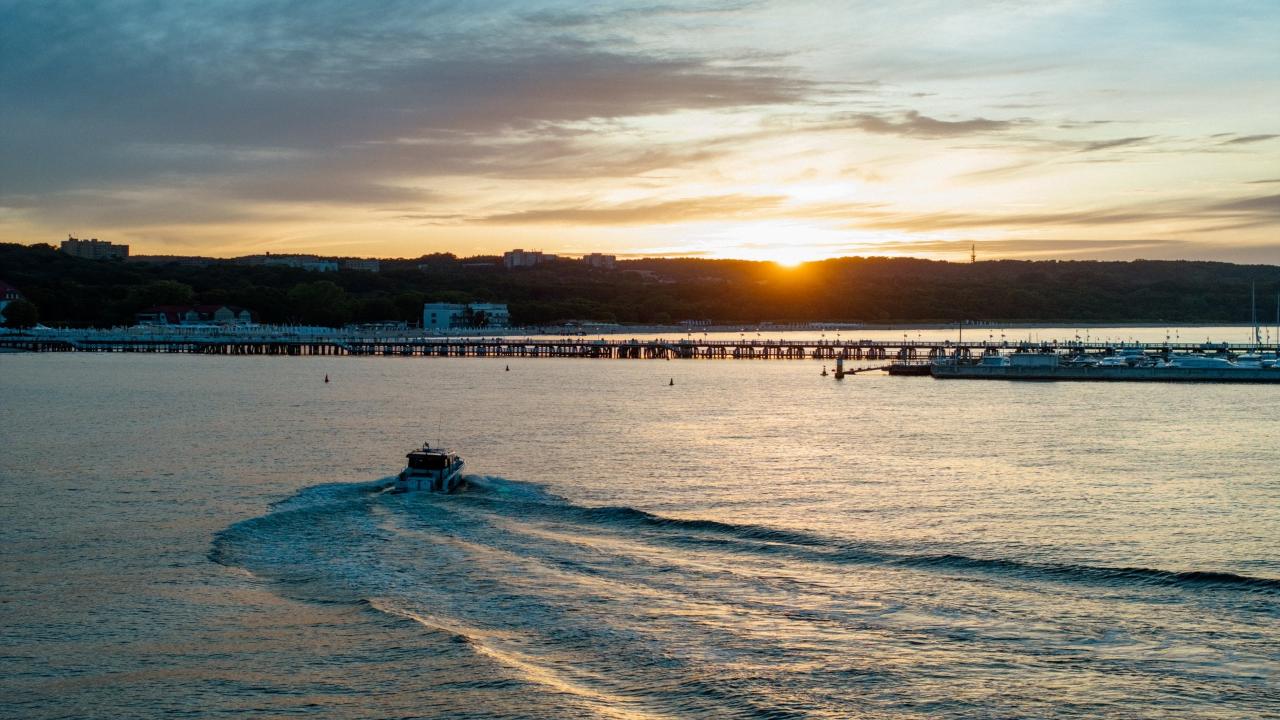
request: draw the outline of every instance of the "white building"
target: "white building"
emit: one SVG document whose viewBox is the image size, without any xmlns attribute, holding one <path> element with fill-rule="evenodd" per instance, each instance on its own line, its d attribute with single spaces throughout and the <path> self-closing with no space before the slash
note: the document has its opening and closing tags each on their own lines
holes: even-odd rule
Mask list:
<svg viewBox="0 0 1280 720">
<path fill-rule="evenodd" d="M 72 256 L 94 260 L 115 258 L 122 259 L 127 258 L 129 254 L 129 246 L 99 240 L 95 238 L 86 240 L 79 239 L 69 236 L 67 240 L 61 242 L 60 248 L 62 252 Z"/>
<path fill-rule="evenodd" d="M 508 327 L 510 320 L 507 304 L 479 303 L 469 305 L 449 303 L 426 303 L 423 309 L 423 329 L 434 330 L 469 327 L 474 326 L 467 321 L 469 309 L 472 317 L 476 314 L 484 313 L 486 327 L 493 328 Z"/>
<path fill-rule="evenodd" d="M 495 328 L 504 328 L 510 326 L 510 316 L 507 304 L 483 303 L 477 303 L 470 306 L 475 313 L 484 313 L 486 321 L 486 327 Z"/>
<path fill-rule="evenodd" d="M 556 255 L 544 253 L 540 251 L 526 251 L 522 249 L 516 249 L 503 254 L 503 264 L 508 269 L 523 267 L 532 267 L 540 263 L 558 259 Z"/>
<path fill-rule="evenodd" d="M 376 259 L 370 259 L 351 258 L 340 261 L 340 267 L 344 270 L 351 270 L 371 272 L 377 273 L 380 272 L 380 260 Z"/>
<path fill-rule="evenodd" d="M 616 256 L 597 253 L 590 253 L 582 257 L 582 262 L 593 268 L 612 270 L 616 268 Z"/>
<path fill-rule="evenodd" d="M 6 320 L 3 312 L 5 307 L 12 302 L 23 298 L 22 294 L 14 287 L 3 281 L 0 281 L 0 324 L 3 324 Z"/>
<path fill-rule="evenodd" d="M 456 326 L 457 321 L 462 315 L 465 305 L 448 303 L 426 303 L 423 308 L 423 329 L 448 329 Z"/>
</svg>

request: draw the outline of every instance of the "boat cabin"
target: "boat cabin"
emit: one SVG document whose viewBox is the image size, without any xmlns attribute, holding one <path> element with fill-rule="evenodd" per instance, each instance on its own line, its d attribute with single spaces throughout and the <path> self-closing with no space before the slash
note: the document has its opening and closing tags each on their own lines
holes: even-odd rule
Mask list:
<svg viewBox="0 0 1280 720">
<path fill-rule="evenodd" d="M 451 467 L 458 457 L 445 449 L 433 449 L 426 443 L 422 449 L 413 451 L 407 454 L 408 468 L 415 470 L 437 471 Z"/>
</svg>

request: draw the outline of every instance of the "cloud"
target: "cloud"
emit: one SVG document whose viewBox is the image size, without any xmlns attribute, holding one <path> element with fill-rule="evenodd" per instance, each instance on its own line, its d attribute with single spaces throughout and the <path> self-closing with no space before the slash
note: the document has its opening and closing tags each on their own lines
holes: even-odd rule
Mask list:
<svg viewBox="0 0 1280 720">
<path fill-rule="evenodd" d="M 621 42 L 606 46 L 586 38 L 547 38 L 497 11 L 486 15 L 445 3 L 390 3 L 367 9 L 319 0 L 296 12 L 279 13 L 260 2 L 155 7 L 131 3 L 70 3 L 54 8 L 23 4 L 7 10 L 0 39 L 0 155 L 7 159 L 1 177 L 5 193 L 47 192 L 124 183 L 168 182 L 171 177 L 235 175 L 291 167 L 291 157 L 253 157 L 254 150 L 309 157 L 302 167 L 327 158 L 332 165 L 390 142 L 438 138 L 449 132 L 451 148 L 432 148 L 450 170 L 464 169 L 469 155 L 489 171 L 503 159 L 483 146 L 511 134 L 590 121 L 805 102 L 816 86 L 781 65 L 750 59 L 640 50 Z M 184 147 L 208 150 L 183 156 L 154 150 Z M 470 143 L 481 147 L 471 154 L 455 148 Z M 336 174 L 329 184 L 344 185 Z"/>
<path fill-rule="evenodd" d="M 723 220 L 770 210 L 784 202 L 785 198 L 780 196 L 723 195 L 656 202 L 647 202 L 598 206 L 565 206 L 521 211 L 475 218 L 473 222 L 502 225 L 541 224 L 611 225 L 666 224 L 704 220 Z"/>
<path fill-rule="evenodd" d="M 1153 136 L 1136 136 L 1089 142 L 1088 142 L 1079 147 L 1078 151 L 1084 153 L 1142 144 L 1152 139 Z"/>
<path fill-rule="evenodd" d="M 967 257 L 973 247 L 979 258 L 1042 257 L 1085 256 L 1093 258 L 1114 255 L 1133 257 L 1136 252 L 1156 250 L 1165 254 L 1187 246 L 1187 241 L 1179 239 L 1159 239 L 1151 238 L 1124 240 L 1066 239 L 1034 239 L 1015 238 L 1011 239 L 977 241 L 959 240 L 882 242 L 874 244 L 876 250 L 892 253 L 907 253 L 950 254 Z"/>
<path fill-rule="evenodd" d="M 908 111 L 895 115 L 862 113 L 849 116 L 843 121 L 847 126 L 871 133 L 930 138 L 941 138 L 1000 132 L 1025 123 L 1025 121 L 1005 120 L 993 120 L 980 117 L 965 120 L 949 121 L 924 116 L 917 111 Z"/>
<path fill-rule="evenodd" d="M 1249 144 L 1261 142 L 1275 138 L 1280 136 L 1276 134 L 1257 134 L 1237 137 L 1220 143 L 1223 145 L 1232 145 Z"/>
<path fill-rule="evenodd" d="M 1253 213 L 1280 217 L 1280 194 L 1246 198 L 1215 204 L 1208 207 L 1212 211 L 1235 212 Z"/>
<path fill-rule="evenodd" d="M 927 232 L 981 228 L 1088 227 L 1135 225 L 1157 222 L 1180 222 L 1189 229 L 1209 231 L 1271 224 L 1280 221 L 1280 194 L 1207 203 L 1186 199 L 1108 208 L 1083 209 L 1075 211 L 996 214 L 955 212 L 909 213 L 879 209 L 851 209 L 848 215 L 853 221 L 850 227 Z M 1220 223 L 1224 220 L 1234 221 L 1230 226 L 1205 226 L 1205 222 Z"/>
</svg>

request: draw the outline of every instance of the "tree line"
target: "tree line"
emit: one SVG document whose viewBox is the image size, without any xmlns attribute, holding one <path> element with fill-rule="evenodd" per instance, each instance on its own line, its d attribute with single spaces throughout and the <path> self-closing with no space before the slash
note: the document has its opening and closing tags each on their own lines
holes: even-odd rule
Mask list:
<svg viewBox="0 0 1280 720">
<path fill-rule="evenodd" d="M 620 261 L 614 271 L 563 260 L 509 271 L 497 257 L 460 258 L 439 253 L 409 260 L 383 260 L 381 272 L 344 271 L 321 273 L 280 266 L 254 266 L 214 260 L 203 266 L 161 261 L 86 260 L 66 255 L 47 245 L 0 244 L 0 278 L 21 290 L 45 324 L 107 327 L 133 323 L 135 313 L 155 305 L 222 304 L 252 309 L 261 322 L 337 326 L 354 322 L 420 321 L 425 302 L 507 303 L 514 325 L 546 325 L 570 320 L 656 324 L 698 319 L 721 323 L 794 322 L 907 322 L 1004 321 L 1222 323 L 1247 322 L 1251 315 L 1251 290 L 1256 287 L 1260 316 L 1270 323 L 1280 287 L 1280 266 L 1191 261 L 994 261 L 955 263 L 908 258 L 855 257 L 813 262 L 794 268 L 743 260 L 651 259 Z"/>
</svg>

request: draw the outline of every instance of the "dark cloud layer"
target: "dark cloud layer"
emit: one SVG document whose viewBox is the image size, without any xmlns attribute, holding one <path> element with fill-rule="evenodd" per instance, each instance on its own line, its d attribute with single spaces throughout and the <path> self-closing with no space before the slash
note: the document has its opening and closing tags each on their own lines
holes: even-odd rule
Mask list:
<svg viewBox="0 0 1280 720">
<path fill-rule="evenodd" d="M 455 3 L 381 3 L 372 8 L 320 0 L 304 4 L 261 2 L 156 5 L 123 1 L 111 3 L 20 3 L 7 9 L 0 30 L 0 151 L 6 159 L 2 193 L 38 193 L 123 183 L 166 182 L 170 177 L 276 175 L 290 168 L 323 167 L 329 188 L 312 176 L 298 190 L 268 192 L 276 197 L 341 198 L 348 189 L 354 201 L 375 196 L 399 173 L 416 176 L 455 172 L 475 161 L 478 172 L 492 171 L 500 158 L 488 148 L 505 134 L 539 131 L 578 122 L 696 110 L 801 102 L 813 87 L 778 67 L 736 65 L 723 59 L 665 55 L 524 34 L 519 24 L 470 27 L 472 15 Z M 512 152 L 513 167 L 529 155 Z"/>
</svg>

